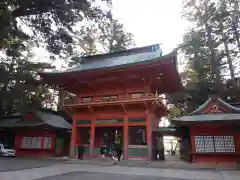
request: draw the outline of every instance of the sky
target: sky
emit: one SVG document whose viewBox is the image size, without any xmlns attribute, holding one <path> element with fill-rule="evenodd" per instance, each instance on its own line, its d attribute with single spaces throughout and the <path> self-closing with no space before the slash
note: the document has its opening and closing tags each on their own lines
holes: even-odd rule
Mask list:
<svg viewBox="0 0 240 180">
<path fill-rule="evenodd" d="M 137 46 L 144 46 L 153 44 L 157 43 L 161 43 L 163 48 L 164 54 L 169 52 L 182 42 L 182 36 L 189 26 L 187 22 L 181 18 L 182 0 L 113 0 L 113 16 L 119 20 L 124 26 L 127 31 L 133 34 Z"/>
<path fill-rule="evenodd" d="M 182 6 L 182 0 L 112 0 L 113 4 L 113 16 L 122 23 L 127 31 L 133 34 L 135 42 L 137 47 L 145 46 L 155 44 L 162 44 L 163 54 L 170 53 L 175 47 L 182 42 L 182 36 L 189 26 L 186 20 L 183 20 L 181 16 Z M 46 59 L 47 53 L 46 55 L 40 47 L 35 50 L 36 56 L 36 61 Z M 58 70 L 65 62 L 60 62 L 58 61 L 56 65 Z M 181 62 L 183 58 L 178 58 L 178 62 Z M 179 68 L 182 69 L 182 67 Z"/>
</svg>

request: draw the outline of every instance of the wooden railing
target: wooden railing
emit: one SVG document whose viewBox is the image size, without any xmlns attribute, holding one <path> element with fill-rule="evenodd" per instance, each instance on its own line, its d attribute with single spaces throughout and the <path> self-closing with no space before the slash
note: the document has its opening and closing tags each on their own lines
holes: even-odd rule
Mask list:
<svg viewBox="0 0 240 180">
<path fill-rule="evenodd" d="M 81 98 L 73 97 L 67 99 L 65 98 L 64 104 L 65 106 L 70 105 L 75 105 L 73 104 L 79 105 L 83 105 L 100 104 L 108 104 L 126 102 L 131 102 L 147 100 L 155 100 L 160 99 L 158 95 L 149 93 L 142 93 L 141 95 L 137 95 L 133 96 L 134 93 L 130 94 L 124 95 L 115 95 L 105 96 L 93 97 L 90 99 L 84 98 L 86 99 Z"/>
</svg>

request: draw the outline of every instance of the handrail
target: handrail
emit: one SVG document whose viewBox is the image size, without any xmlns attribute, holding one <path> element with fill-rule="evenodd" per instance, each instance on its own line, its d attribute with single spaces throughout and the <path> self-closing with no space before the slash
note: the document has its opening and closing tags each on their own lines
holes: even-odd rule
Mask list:
<svg viewBox="0 0 240 180">
<path fill-rule="evenodd" d="M 78 101 L 78 98 L 73 97 L 68 99 L 64 101 L 64 105 L 72 105 L 76 104 L 81 105 L 87 105 L 103 103 L 111 103 L 127 101 L 133 101 L 150 100 L 156 100 L 161 98 L 157 95 L 148 93 L 145 93 L 138 97 L 132 97 L 131 94 L 125 95 L 120 95 L 115 98 L 103 99 L 104 96 L 95 97 L 91 99 L 92 100 L 88 102 Z"/>
</svg>

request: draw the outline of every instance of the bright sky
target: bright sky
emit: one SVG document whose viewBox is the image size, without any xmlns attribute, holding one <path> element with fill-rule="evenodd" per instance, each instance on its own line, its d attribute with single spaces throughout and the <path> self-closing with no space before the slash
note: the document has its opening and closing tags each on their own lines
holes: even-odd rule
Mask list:
<svg viewBox="0 0 240 180">
<path fill-rule="evenodd" d="M 163 52 L 165 54 L 169 52 L 182 42 L 182 37 L 187 28 L 189 24 L 181 18 L 182 4 L 182 0 L 113 0 L 113 14 L 114 18 L 118 19 L 124 26 L 127 31 L 133 34 L 135 42 L 137 47 L 150 45 L 155 44 L 162 44 Z M 37 48 L 35 52 L 36 52 L 36 59 L 41 60 L 46 59 L 47 54 L 44 54 L 42 49 Z M 60 62 L 58 61 L 56 65 L 59 69 L 62 63 L 63 65 L 66 62 Z M 178 58 L 178 61 L 182 61 L 182 58 Z"/>
<path fill-rule="evenodd" d="M 126 30 L 130 32 L 134 35 L 137 46 L 144 46 L 159 43 L 163 43 L 163 49 L 164 53 L 167 53 L 176 47 L 182 40 L 182 36 L 187 28 L 188 23 L 181 18 L 181 14 L 182 0 L 113 0 L 113 14 L 115 18 L 119 19 L 121 23 L 123 23 Z"/>
</svg>

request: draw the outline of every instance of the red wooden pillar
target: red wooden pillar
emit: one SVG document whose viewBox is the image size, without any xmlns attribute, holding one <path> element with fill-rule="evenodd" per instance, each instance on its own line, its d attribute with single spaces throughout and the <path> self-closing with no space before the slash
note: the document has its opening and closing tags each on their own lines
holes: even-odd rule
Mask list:
<svg viewBox="0 0 240 180">
<path fill-rule="evenodd" d="M 76 146 L 77 132 L 77 128 L 76 119 L 73 115 L 72 119 L 73 119 L 72 129 L 71 138 L 70 151 L 70 155 L 71 157 L 75 157 L 76 155 Z"/>
<path fill-rule="evenodd" d="M 194 131 L 193 130 L 191 126 L 190 129 L 190 136 L 191 150 L 192 152 L 196 152 L 195 143 Z M 192 161 L 194 162 L 196 158 L 196 156 L 194 155 L 192 155 Z"/>
<path fill-rule="evenodd" d="M 95 139 L 95 116 L 93 116 L 91 120 L 91 124 L 90 135 L 90 156 L 93 156 L 94 145 Z"/>
<path fill-rule="evenodd" d="M 129 132 L 128 121 L 128 115 L 124 115 L 124 133 L 123 131 L 124 139 L 124 160 L 127 160 L 128 158 L 128 142 L 129 138 L 128 135 L 129 137 L 129 133 L 128 130 Z"/>
<path fill-rule="evenodd" d="M 43 136 L 41 136 L 41 149 L 44 149 L 44 143 L 45 137 Z"/>
<path fill-rule="evenodd" d="M 148 155 L 148 159 L 151 160 L 152 158 L 152 127 L 151 118 L 149 114 L 150 113 L 147 113 L 146 118 L 146 125 L 147 137 L 147 141 Z"/>
</svg>

